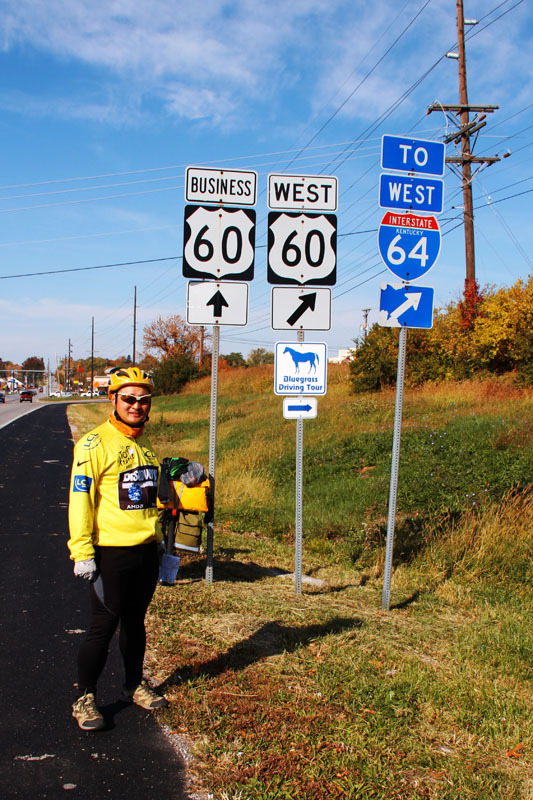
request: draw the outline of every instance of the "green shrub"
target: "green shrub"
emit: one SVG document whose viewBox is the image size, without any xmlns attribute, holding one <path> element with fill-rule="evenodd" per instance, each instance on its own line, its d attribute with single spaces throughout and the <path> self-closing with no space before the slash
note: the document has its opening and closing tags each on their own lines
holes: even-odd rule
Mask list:
<svg viewBox="0 0 533 800">
<path fill-rule="evenodd" d="M 168 358 L 159 363 L 157 367 L 153 370 L 153 376 L 155 388 L 155 394 L 174 394 L 179 393 L 188 382 L 198 377 L 198 366 L 193 359 L 189 356 L 183 354 Z"/>
</svg>

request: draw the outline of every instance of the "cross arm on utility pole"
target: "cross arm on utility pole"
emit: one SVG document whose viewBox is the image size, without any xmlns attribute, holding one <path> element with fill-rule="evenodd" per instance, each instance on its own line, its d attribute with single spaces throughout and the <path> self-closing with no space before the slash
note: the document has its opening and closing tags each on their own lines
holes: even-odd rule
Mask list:
<svg viewBox="0 0 533 800">
<path fill-rule="evenodd" d="M 456 104 L 448 104 L 434 103 L 427 108 L 427 115 L 434 111 L 451 111 L 455 113 L 462 113 L 466 111 L 474 113 L 480 113 L 482 112 L 491 113 L 499 109 L 499 105 L 486 105 Z"/>
<path fill-rule="evenodd" d="M 482 163 L 491 164 L 501 161 L 500 157 L 496 156 L 484 157 L 477 157 L 471 154 L 465 155 L 466 156 L 452 157 L 446 157 L 446 163 L 454 163 L 463 164 L 466 160 L 470 163 Z"/>
<path fill-rule="evenodd" d="M 459 95 L 459 103 L 442 104 L 436 101 L 428 107 L 427 114 L 437 111 L 444 113 L 447 119 L 456 129 L 453 133 L 449 133 L 445 140 L 446 144 L 453 142 L 461 146 L 461 154 L 447 158 L 445 163 L 461 165 L 464 208 L 463 216 L 464 222 L 466 274 L 465 287 L 465 297 L 468 290 L 469 296 L 476 292 L 476 281 L 473 212 L 472 183 L 472 164 L 489 165 L 500 160 L 497 156 L 481 157 L 473 155 L 471 137 L 479 132 L 486 124 L 484 120 L 487 113 L 491 113 L 498 109 L 498 105 L 471 105 L 468 100 L 464 26 L 476 24 L 476 20 L 464 19 L 463 0 L 456 0 L 457 34 L 457 53 L 445 54 L 458 60 Z M 470 120 L 470 113 L 475 114 L 474 119 Z"/>
</svg>

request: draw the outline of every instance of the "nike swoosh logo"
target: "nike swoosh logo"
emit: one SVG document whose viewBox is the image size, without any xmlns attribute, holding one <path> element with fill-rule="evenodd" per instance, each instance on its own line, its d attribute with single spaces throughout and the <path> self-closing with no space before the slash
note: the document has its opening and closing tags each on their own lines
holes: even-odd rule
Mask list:
<svg viewBox="0 0 533 800">
<path fill-rule="evenodd" d="M 78 467 L 88 462 L 91 459 L 87 459 L 84 461 L 79 461 L 78 459 L 77 465 Z"/>
</svg>

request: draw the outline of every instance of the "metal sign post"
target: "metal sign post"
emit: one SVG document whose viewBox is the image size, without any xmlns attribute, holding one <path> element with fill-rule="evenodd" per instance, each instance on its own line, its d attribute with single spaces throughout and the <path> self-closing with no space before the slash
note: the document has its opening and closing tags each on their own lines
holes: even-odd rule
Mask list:
<svg viewBox="0 0 533 800">
<path fill-rule="evenodd" d="M 403 401 L 407 332 L 407 328 L 401 327 L 399 333 L 399 343 L 394 428 L 389 499 L 387 533 L 384 573 L 384 582 L 382 596 L 382 610 L 390 610 L 390 591 L 393 551 L 399 465 L 401 433 Z"/>
<path fill-rule="evenodd" d="M 220 326 L 213 326 L 212 343 L 211 382 L 210 419 L 209 442 L 209 476 L 211 484 L 211 509 L 207 525 L 206 548 L 206 563 L 205 580 L 208 585 L 213 583 L 213 557 L 214 525 L 215 495 L 216 438 L 218 384 L 218 373 L 220 330 Z"/>
<path fill-rule="evenodd" d="M 433 323 L 433 288 L 414 286 L 410 282 L 421 277 L 434 265 L 440 253 L 441 236 L 437 220 L 432 216 L 412 214 L 413 210 L 430 213 L 441 213 L 443 206 L 444 181 L 439 178 L 429 179 L 425 175 L 443 176 L 445 169 L 445 144 L 437 142 L 385 135 L 382 139 L 381 167 L 411 174 L 406 175 L 382 174 L 380 178 L 379 203 L 382 207 L 401 211 L 387 211 L 378 230 L 378 247 L 382 260 L 391 272 L 402 280 L 404 284 L 386 284 L 381 286 L 378 324 L 387 327 L 399 327 L 399 342 L 394 427 L 382 604 L 383 611 L 390 608 L 390 589 L 393 555 L 402 419 L 407 331 L 408 327 L 431 328 Z M 421 178 L 416 173 L 421 173 L 425 176 Z"/>
<path fill-rule="evenodd" d="M 303 417 L 296 420 L 296 473 L 295 496 L 295 550 L 294 589 L 296 594 L 302 594 L 302 560 L 303 538 Z M 304 330 L 299 330 L 297 334 L 297 341 L 304 342 Z"/>
<path fill-rule="evenodd" d="M 287 342 L 276 342 L 274 388 L 275 394 L 284 396 L 284 418 L 296 418 L 295 552 L 295 594 L 302 594 L 303 444 L 303 419 L 316 417 L 316 396 L 326 393 L 327 348 L 325 343 L 310 343 L 305 352 L 302 346 L 305 330 L 329 330 L 331 326 L 331 290 L 316 287 L 336 285 L 336 260 L 337 216 L 329 212 L 337 210 L 338 190 L 337 177 L 329 176 L 270 174 L 268 181 L 268 227 L 267 281 L 272 284 L 283 284 L 272 291 L 272 329 L 277 330 L 297 330 L 297 345 Z"/>
<path fill-rule="evenodd" d="M 248 325 L 248 285 L 239 281 L 252 281 L 254 274 L 255 244 L 255 209 L 225 206 L 254 206 L 257 199 L 257 172 L 196 167 L 191 166 L 186 169 L 185 199 L 189 203 L 205 202 L 212 206 L 186 205 L 184 210 L 183 277 L 195 279 L 187 286 L 187 323 L 193 325 L 213 325 L 212 346 L 209 444 L 209 477 L 211 485 L 210 507 L 206 519 L 206 561 L 205 582 L 211 584 L 213 580 L 216 442 L 220 325 Z"/>
</svg>

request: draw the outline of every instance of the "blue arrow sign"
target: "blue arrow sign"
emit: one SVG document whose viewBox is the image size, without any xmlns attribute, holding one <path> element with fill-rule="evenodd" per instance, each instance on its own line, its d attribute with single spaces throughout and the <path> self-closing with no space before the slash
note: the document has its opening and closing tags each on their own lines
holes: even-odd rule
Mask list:
<svg viewBox="0 0 533 800">
<path fill-rule="evenodd" d="M 420 178 L 412 176 L 396 175 L 384 173 L 380 175 L 379 196 L 379 205 L 384 208 L 400 209 L 406 211 L 440 213 L 443 209 L 443 199 L 444 181 L 440 179 Z"/>
<path fill-rule="evenodd" d="M 285 419 L 309 419 L 317 417 L 317 399 L 312 397 L 307 397 L 299 399 L 292 399 L 288 397 L 284 397 L 283 404 L 283 414 Z"/>
<path fill-rule="evenodd" d="M 428 140 L 420 140 L 404 137 L 386 135 L 382 136 L 382 149 L 381 164 L 383 169 L 388 169 L 440 176 L 444 176 L 445 166 L 445 143 Z"/>
<path fill-rule="evenodd" d="M 387 327 L 431 328 L 433 320 L 433 307 L 434 289 L 429 287 L 422 287 L 413 285 L 391 284 L 383 284 L 380 288 L 380 304 L 378 324 Z"/>
<path fill-rule="evenodd" d="M 441 241 L 440 231 L 436 218 L 431 216 L 418 216 L 411 214 L 402 214 L 389 211 L 385 214 L 378 230 L 378 248 L 383 261 L 393 274 L 405 281 L 409 282 L 417 279 L 429 271 L 439 257 Z"/>
</svg>

